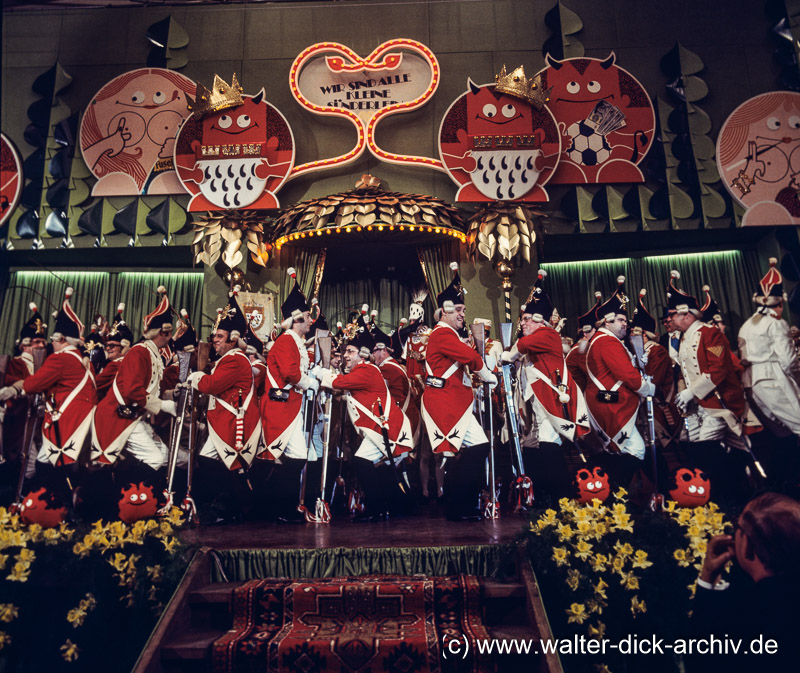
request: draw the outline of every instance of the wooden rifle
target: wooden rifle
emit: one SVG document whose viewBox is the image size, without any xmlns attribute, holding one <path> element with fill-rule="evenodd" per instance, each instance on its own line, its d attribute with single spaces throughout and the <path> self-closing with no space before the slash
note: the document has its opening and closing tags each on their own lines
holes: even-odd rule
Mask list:
<svg viewBox="0 0 800 673">
<path fill-rule="evenodd" d="M 20 512 L 22 503 L 22 494 L 30 453 L 32 449 L 37 428 L 44 416 L 43 396 L 38 392 L 29 398 L 28 402 L 22 449 L 20 460 L 20 470 L 15 495 L 15 499 L 11 507 L 12 511 Z M 38 371 L 47 356 L 46 349 L 42 348 L 33 349 L 33 364 L 34 374 Z"/>
<path fill-rule="evenodd" d="M 183 428 L 184 428 L 187 405 L 191 396 L 191 388 L 188 390 L 181 385 L 177 390 L 176 411 L 176 417 L 170 438 L 167 466 L 167 485 L 164 492 L 165 502 L 162 508 L 157 511 L 160 516 L 167 516 L 174 504 L 174 480 Z M 179 370 L 179 384 L 185 383 L 189 374 L 191 353 L 182 351 L 177 354 Z"/>
<path fill-rule="evenodd" d="M 307 522 L 314 523 L 316 518 L 305 505 L 306 490 L 308 467 L 308 457 L 311 451 L 315 451 L 313 444 L 313 437 L 316 418 L 316 393 L 310 388 L 304 391 L 303 414 L 303 423 L 307 449 L 308 453 L 300 477 L 299 500 L 297 510 L 303 514 Z M 314 363 L 309 368 L 319 363 L 321 359 L 320 350 L 320 338 L 325 337 L 330 337 L 330 332 L 319 330 L 315 333 L 314 352 Z"/>
<path fill-rule="evenodd" d="M 190 422 L 189 427 L 186 494 L 180 506 L 187 518 L 187 523 L 198 523 L 197 508 L 192 496 L 192 488 L 196 457 L 196 450 L 199 420 L 206 402 L 206 397 L 192 389 L 188 391 L 189 400 L 187 404 L 190 410 Z M 197 358 L 196 371 L 204 371 L 208 363 L 210 354 L 211 344 L 207 342 L 199 342 L 197 348 Z"/>
<path fill-rule="evenodd" d="M 650 503 L 651 510 L 657 511 L 663 508 L 663 497 L 659 492 L 658 487 L 657 446 L 655 424 L 653 396 L 649 395 L 645 399 L 647 426 L 647 439 L 651 449 L 651 454 L 654 488 Z M 637 334 L 630 336 L 629 340 L 634 351 L 636 366 L 645 381 L 652 382 L 651 377 L 646 373 L 645 364 L 645 357 L 643 335 Z"/>
<path fill-rule="evenodd" d="M 506 404 L 506 416 L 509 427 L 509 434 L 512 440 L 513 454 L 516 461 L 517 476 L 515 486 L 517 492 L 514 512 L 520 512 L 533 505 L 534 498 L 532 480 L 526 474 L 523 458 L 519 433 L 519 419 L 513 403 L 513 390 L 511 370 L 513 365 L 509 362 L 502 364 L 501 368 Z M 505 350 L 510 350 L 513 325 L 512 323 L 501 323 L 500 326 L 502 343 Z"/>
<path fill-rule="evenodd" d="M 483 383 L 483 390 L 484 420 L 489 442 L 488 471 L 488 499 L 485 509 L 485 518 L 490 519 L 497 519 L 501 515 L 497 496 L 494 453 L 494 425 L 491 404 L 491 386 L 487 383 Z M 473 338 L 486 367 L 485 338 L 485 329 L 483 324 L 472 324 L 470 328 Z"/>
<path fill-rule="evenodd" d="M 326 394 L 323 416 L 323 426 L 322 433 L 323 449 L 320 492 L 315 504 L 315 511 L 312 519 L 313 523 L 329 524 L 331 519 L 330 505 L 325 498 L 330 445 L 331 420 L 333 393 Z M 317 341 L 320 351 L 321 366 L 327 370 L 330 366 L 332 337 L 328 335 L 319 337 Z"/>
</svg>

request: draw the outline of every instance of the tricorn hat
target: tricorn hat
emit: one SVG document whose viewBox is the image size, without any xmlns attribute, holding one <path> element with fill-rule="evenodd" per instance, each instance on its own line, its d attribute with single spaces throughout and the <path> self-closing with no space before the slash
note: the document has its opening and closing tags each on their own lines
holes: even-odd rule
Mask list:
<svg viewBox="0 0 800 673">
<path fill-rule="evenodd" d="M 125 308 L 125 304 L 121 302 L 118 306 L 116 315 L 113 320 L 105 340 L 107 344 L 110 343 L 119 343 L 123 349 L 129 348 L 133 344 L 134 336 L 132 332 L 123 318 L 123 312 Z"/>
<path fill-rule="evenodd" d="M 712 298 L 711 293 L 710 286 L 706 284 L 702 289 L 706 296 L 705 301 L 701 309 L 703 316 L 702 321 L 708 323 L 720 323 L 724 322 L 721 314 L 721 310 L 716 301 Z"/>
<path fill-rule="evenodd" d="M 602 295 L 599 291 L 595 291 L 595 304 L 585 313 L 577 317 L 578 327 L 581 332 L 590 332 L 595 326 L 596 321 L 597 323 L 596 311 L 599 307 L 601 303 Z"/>
<path fill-rule="evenodd" d="M 234 290 L 230 295 L 227 306 L 219 313 L 217 322 L 214 326 L 214 331 L 218 330 L 226 330 L 229 334 L 229 339 L 234 340 L 244 340 L 248 327 L 247 320 L 238 302 L 237 294 Z"/>
<path fill-rule="evenodd" d="M 654 317 L 649 313 L 642 300 L 646 294 L 646 289 L 642 288 L 639 293 L 638 299 L 630 325 L 631 329 L 638 327 L 651 339 L 655 339 L 656 321 Z"/>
<path fill-rule="evenodd" d="M 757 289 L 753 296 L 753 301 L 765 307 L 770 307 L 779 305 L 786 297 L 783 288 L 783 278 L 781 273 L 777 267 L 777 259 L 773 257 L 769 259 L 770 268 L 760 281 Z"/>
<path fill-rule="evenodd" d="M 668 310 L 672 313 L 688 313 L 690 312 L 698 318 L 702 318 L 702 313 L 697 299 L 693 296 L 681 290 L 675 285 L 675 281 L 680 279 L 680 273 L 676 270 L 670 271 L 670 280 L 667 292 L 667 304 Z"/>
<path fill-rule="evenodd" d="M 179 328 L 174 340 L 174 347 L 176 351 L 193 352 L 196 348 L 198 344 L 198 337 L 189 317 L 188 311 L 185 308 L 180 311 L 181 318 Z"/>
<path fill-rule="evenodd" d="M 32 338 L 40 338 L 44 339 L 46 335 L 47 324 L 43 320 L 35 303 L 32 301 L 29 305 L 31 315 L 20 331 L 20 345 L 30 345 Z"/>
<path fill-rule="evenodd" d="M 457 262 L 451 262 L 449 266 L 454 272 L 454 276 L 449 285 L 441 292 L 437 296 L 437 306 L 442 309 L 445 313 L 453 313 L 455 305 L 463 305 L 465 302 L 465 297 L 466 291 L 462 288 Z"/>
<path fill-rule="evenodd" d="M 61 308 L 56 315 L 55 328 L 53 337 L 60 335 L 67 338 L 81 339 L 83 334 L 84 326 L 72 308 L 70 302 L 70 298 L 74 293 L 73 288 L 69 287 L 65 290 L 64 300 Z"/>
<path fill-rule="evenodd" d="M 281 306 L 282 315 L 284 319 L 280 326 L 284 329 L 290 329 L 293 322 L 302 317 L 302 314 L 310 309 L 305 296 L 302 292 L 298 283 L 296 271 L 293 267 L 287 268 L 287 273 L 293 280 L 293 286 L 288 296 Z"/>
<path fill-rule="evenodd" d="M 525 304 L 521 306 L 521 314 L 528 314 L 533 316 L 534 321 L 539 322 L 545 322 L 549 320 L 554 310 L 554 308 L 548 294 L 544 289 L 543 282 L 547 275 L 545 270 L 539 269 L 537 277 L 531 295 L 531 299 Z"/>
<path fill-rule="evenodd" d="M 620 314 L 627 315 L 627 307 L 629 303 L 629 298 L 625 293 L 624 284 L 626 279 L 624 275 L 617 276 L 617 288 L 613 294 L 603 303 L 598 306 L 595 310 L 597 321 L 595 324 L 613 321 L 616 316 Z"/>
<path fill-rule="evenodd" d="M 171 309 L 165 286 L 159 286 L 156 291 L 160 296 L 159 302 L 154 311 L 146 316 L 143 321 L 143 329 L 145 338 L 154 338 L 159 331 L 171 331 L 173 325 L 172 320 Z"/>
</svg>

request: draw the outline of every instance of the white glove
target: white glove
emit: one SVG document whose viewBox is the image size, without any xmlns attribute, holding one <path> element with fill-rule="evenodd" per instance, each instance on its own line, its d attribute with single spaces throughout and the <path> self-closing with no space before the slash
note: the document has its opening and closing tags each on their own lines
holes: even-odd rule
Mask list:
<svg viewBox="0 0 800 673">
<path fill-rule="evenodd" d="M 195 389 L 197 389 L 199 380 L 203 378 L 206 375 L 202 372 L 193 372 L 188 375 L 186 383 Z"/>
<path fill-rule="evenodd" d="M 300 381 L 296 385 L 296 387 L 303 391 L 308 390 L 312 386 L 312 382 L 318 383 L 317 380 L 307 375 L 302 375 Z M 313 390 L 317 390 L 318 388 L 313 388 Z"/>
<path fill-rule="evenodd" d="M 319 380 L 321 377 L 323 372 L 325 371 L 321 365 L 317 364 L 313 368 L 309 370 L 309 375 Z"/>
<path fill-rule="evenodd" d="M 322 369 L 320 373 L 320 384 L 322 387 L 331 389 L 333 381 L 336 377 L 337 373 L 330 369 Z"/>
<path fill-rule="evenodd" d="M 320 386 L 320 382 L 318 379 L 309 377 L 309 384 L 307 388 L 307 390 L 312 390 L 310 391 L 316 392 L 319 390 Z"/>
<path fill-rule="evenodd" d="M 517 347 L 516 343 L 509 351 L 504 351 L 502 354 L 502 362 L 507 363 L 513 363 L 522 357 L 522 355 Z"/>
<path fill-rule="evenodd" d="M 161 400 L 160 411 L 172 416 L 176 416 L 177 410 L 176 403 L 172 400 Z"/>
<path fill-rule="evenodd" d="M 0 389 L 0 402 L 16 398 L 18 395 L 18 391 L 16 387 L 11 386 L 7 386 Z"/>
<path fill-rule="evenodd" d="M 676 405 L 681 412 L 686 412 L 690 403 L 694 400 L 695 396 L 691 389 L 688 387 L 678 393 L 675 400 Z"/>
<path fill-rule="evenodd" d="M 647 380 L 643 380 L 642 384 L 638 390 L 636 391 L 639 396 L 644 398 L 651 397 L 655 394 L 656 390 L 655 384 L 651 381 Z"/>
<path fill-rule="evenodd" d="M 493 389 L 497 385 L 498 381 L 497 377 L 492 373 L 485 364 L 482 369 L 476 373 L 483 382 L 490 384 Z"/>
</svg>

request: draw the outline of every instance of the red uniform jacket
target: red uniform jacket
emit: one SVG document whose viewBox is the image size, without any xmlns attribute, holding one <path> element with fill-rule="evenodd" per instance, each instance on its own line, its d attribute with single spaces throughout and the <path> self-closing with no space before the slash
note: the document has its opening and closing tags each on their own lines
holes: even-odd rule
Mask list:
<svg viewBox="0 0 800 673">
<path fill-rule="evenodd" d="M 210 374 L 202 376 L 196 383 L 199 392 L 209 395 L 209 404 L 207 417 L 210 437 L 220 457 L 227 467 L 232 470 L 238 469 L 250 464 L 255 456 L 260 438 L 260 421 L 251 364 L 247 356 L 240 349 L 233 349 L 221 357 L 215 364 Z"/>
<path fill-rule="evenodd" d="M 130 434 L 139 418 L 123 418 L 117 413 L 118 407 L 136 405 L 142 410 L 146 409 L 156 415 L 160 409 L 159 387 L 163 368 L 161 358 L 151 341 L 144 341 L 134 345 L 122 358 L 110 390 L 97 406 L 93 427 L 92 450 L 92 459 L 104 464 L 112 464 L 116 461 Z"/>
<path fill-rule="evenodd" d="M 582 391 L 586 391 L 586 386 L 588 379 L 586 372 L 586 351 L 588 347 L 588 342 L 580 339 L 570 350 L 566 356 L 565 361 L 566 366 L 572 379 Z"/>
<path fill-rule="evenodd" d="M 254 377 L 254 383 L 257 396 L 259 400 L 264 395 L 266 378 L 266 364 L 259 360 L 260 361 L 250 362 Z"/>
<path fill-rule="evenodd" d="M 542 326 L 529 335 L 521 337 L 517 343 L 517 350 L 527 356 L 535 372 L 527 371 L 529 384 L 533 394 L 545 410 L 554 429 L 561 435 L 571 441 L 589 432 L 590 428 L 588 416 L 582 398 L 582 394 L 569 375 L 565 362 L 560 334 L 548 326 Z M 570 399 L 566 404 L 568 418 L 565 418 L 564 407 L 559 398 L 560 392 L 557 387 L 559 379 L 565 387 Z"/>
<path fill-rule="evenodd" d="M 636 391 L 642 386 L 642 377 L 633 364 L 629 353 L 620 340 L 605 328 L 601 328 L 591 339 L 587 353 L 587 372 L 589 376 L 586 389 L 586 401 L 590 412 L 600 430 L 613 440 L 637 413 L 640 401 Z M 615 390 L 618 392 L 618 402 L 608 402 L 598 399 L 598 392 Z"/>
<path fill-rule="evenodd" d="M 724 403 L 724 407 L 730 410 L 739 418 L 743 417 L 747 410 L 743 389 L 737 374 L 728 340 L 721 331 L 698 321 L 685 332 L 681 344 L 681 364 L 684 380 L 689 388 L 694 392 L 701 406 L 708 409 L 722 409 L 723 405 L 714 393 L 714 389 L 719 393 Z"/>
<path fill-rule="evenodd" d="M 368 437 L 379 446 L 384 447 L 382 432 L 383 421 L 380 416 L 379 401 L 384 413 L 384 420 L 388 416 L 388 433 L 392 455 L 396 457 L 413 449 L 413 440 L 409 420 L 393 398 L 379 368 L 375 364 L 362 363 L 357 365 L 347 374 L 337 376 L 332 383 L 332 389 L 350 392 L 347 400 L 348 410 L 352 423 L 360 434 Z"/>
<path fill-rule="evenodd" d="M 264 435 L 267 451 L 260 454 L 261 458 L 275 459 L 282 454 L 297 424 L 301 422 L 303 392 L 295 388 L 304 374 L 303 367 L 308 367 L 308 356 L 301 339 L 291 331 L 286 331 L 277 339 L 268 353 L 265 389 L 265 394 L 261 397 L 260 409 Z M 270 399 L 269 392 L 270 388 L 279 388 L 288 391 L 288 400 L 284 402 Z"/>
<path fill-rule="evenodd" d="M 394 401 L 405 413 L 409 419 L 412 431 L 416 435 L 419 423 L 419 408 L 417 402 L 412 396 L 410 383 L 404 367 L 398 362 L 391 357 L 381 363 L 380 370 L 388 386 Z"/>
<path fill-rule="evenodd" d="M 119 368 L 122 358 L 120 357 L 107 363 L 96 377 L 97 395 L 99 400 L 103 398 L 109 391 Z"/>
<path fill-rule="evenodd" d="M 43 392 L 47 409 L 42 427 L 43 445 L 42 449 L 46 454 L 47 460 L 54 465 L 70 464 L 76 461 L 91 425 L 96 398 L 94 378 L 83 362 L 82 356 L 76 348 L 70 347 L 50 355 L 36 373 L 24 379 L 23 390 L 29 395 Z"/>
<path fill-rule="evenodd" d="M 437 453 L 449 452 L 454 453 L 459 450 L 472 417 L 473 392 L 470 378 L 466 371 L 466 367 L 477 373 L 483 366 L 483 360 L 478 352 L 461 341 L 456 331 L 447 324 L 440 322 L 429 335 L 426 353 L 426 366 L 428 374 L 446 381 L 441 389 L 427 384 L 423 396 L 421 413 L 424 420 L 433 451 Z"/>
</svg>

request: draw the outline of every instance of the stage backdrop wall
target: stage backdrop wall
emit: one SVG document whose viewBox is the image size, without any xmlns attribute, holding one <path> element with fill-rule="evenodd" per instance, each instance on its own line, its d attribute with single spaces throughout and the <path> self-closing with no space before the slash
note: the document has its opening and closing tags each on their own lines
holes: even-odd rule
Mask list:
<svg viewBox="0 0 800 673">
<path fill-rule="evenodd" d="M 75 291 L 70 303 L 86 326 L 84 335 L 88 335 L 93 316 L 98 313 L 112 319 L 116 312 L 117 304 L 126 303 L 124 318 L 137 338 L 141 335 L 143 317 L 155 309 L 157 301 L 155 290 L 160 285 L 165 285 L 172 307 L 177 311 L 185 307 L 195 324 L 199 324 L 203 308 L 203 271 L 163 272 L 145 272 L 114 269 L 97 271 L 74 271 L 54 270 L 58 277 L 47 271 L 11 270 L 0 317 L 0 353 L 11 353 L 22 325 L 29 317 L 29 302 L 36 303 L 51 332 L 54 322 L 51 312 L 60 308 L 66 287 L 71 286 Z"/>
<path fill-rule="evenodd" d="M 719 306 L 730 330 L 729 335 L 735 347 L 737 330 L 753 312 L 752 295 L 762 275 L 757 252 L 752 250 L 611 259 L 562 263 L 543 263 L 540 267 L 548 272 L 545 282 L 545 288 L 561 316 L 569 319 L 562 333 L 573 337 L 577 331 L 577 316 L 585 312 L 595 303 L 594 292 L 598 289 L 606 300 L 616 288 L 618 275 L 626 276 L 625 290 L 632 302 L 636 302 L 641 288 L 648 290 L 644 302 L 649 312 L 658 320 L 667 301 L 666 294 L 671 270 L 676 269 L 681 275 L 676 287 L 697 297 L 701 304 L 706 300 L 701 288 L 707 284 Z"/>
</svg>

